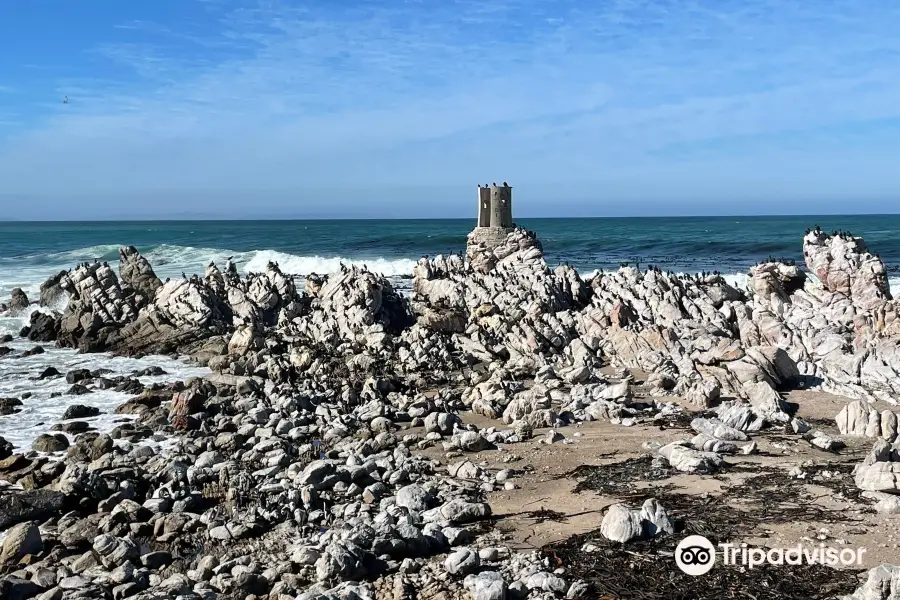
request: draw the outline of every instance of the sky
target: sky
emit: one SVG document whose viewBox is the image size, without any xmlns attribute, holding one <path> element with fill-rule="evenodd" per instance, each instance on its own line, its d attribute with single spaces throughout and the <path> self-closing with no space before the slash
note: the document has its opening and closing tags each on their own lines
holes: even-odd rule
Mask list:
<svg viewBox="0 0 900 600">
<path fill-rule="evenodd" d="M 886 213 L 900 208 L 900 3 L 883 0 L 324 0 L 302 2 L 285 0 L 0 0 L 0 219 L 361 217 L 473 217 L 477 184 L 506 181 L 513 185 L 516 216 L 567 216 Z"/>
</svg>

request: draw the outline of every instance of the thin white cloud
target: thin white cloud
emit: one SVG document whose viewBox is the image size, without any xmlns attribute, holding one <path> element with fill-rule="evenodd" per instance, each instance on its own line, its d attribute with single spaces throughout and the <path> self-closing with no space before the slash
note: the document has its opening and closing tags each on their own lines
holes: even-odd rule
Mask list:
<svg viewBox="0 0 900 600">
<path fill-rule="evenodd" d="M 118 25 L 118 37 L 134 32 L 135 42 L 100 41 L 86 51 L 129 73 L 126 79 L 54 82 L 71 97 L 70 105 L 43 105 L 41 118 L 0 142 L 0 178 L 9 192 L 42 194 L 135 192 L 151 189 L 290 189 L 331 184 L 352 186 L 438 183 L 456 185 L 482 180 L 484 173 L 536 184 L 570 180 L 609 180 L 611 172 L 630 173 L 637 188 L 676 165 L 689 179 L 710 171 L 742 173 L 748 159 L 772 167 L 767 157 L 793 151 L 790 139 L 805 132 L 900 118 L 900 42 L 893 30 L 900 17 L 900 5 L 842 0 L 788 4 L 774 0 L 748 0 L 735 7 L 710 0 L 616 0 L 603 3 L 475 0 L 338 3 L 309 7 L 286 2 L 203 0 L 197 16 L 173 22 L 128 21 Z M 833 162 L 842 149 L 836 144 L 796 157 L 810 164 Z M 709 144 L 743 145 L 751 154 L 737 161 L 734 147 L 722 155 L 709 150 Z M 797 169 L 812 184 L 815 168 Z M 767 148 L 754 147 L 753 139 L 766 139 Z"/>
</svg>

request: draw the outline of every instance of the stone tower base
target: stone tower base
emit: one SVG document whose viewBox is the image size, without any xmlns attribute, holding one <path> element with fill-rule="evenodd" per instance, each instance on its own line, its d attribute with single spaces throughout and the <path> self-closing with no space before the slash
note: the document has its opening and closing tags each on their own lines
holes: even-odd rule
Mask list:
<svg viewBox="0 0 900 600">
<path fill-rule="evenodd" d="M 482 245 L 491 250 L 502 244 L 506 239 L 509 233 L 513 232 L 515 228 L 493 227 L 476 227 L 467 235 L 467 249 L 474 245 Z"/>
</svg>

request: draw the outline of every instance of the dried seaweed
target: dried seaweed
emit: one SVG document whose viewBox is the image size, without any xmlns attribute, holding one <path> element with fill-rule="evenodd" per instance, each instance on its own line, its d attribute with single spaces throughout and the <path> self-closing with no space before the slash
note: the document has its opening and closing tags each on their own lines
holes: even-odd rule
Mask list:
<svg viewBox="0 0 900 600">
<path fill-rule="evenodd" d="M 855 499 L 851 465 L 837 464 L 804 465 L 805 479 L 792 478 L 784 469 L 754 464 L 735 465 L 731 473 L 751 473 L 740 483 L 723 483 L 723 493 L 695 495 L 675 492 L 671 486 L 658 483 L 652 487 L 640 487 L 639 482 L 661 482 L 677 473 L 648 456 L 599 466 L 582 465 L 565 476 L 579 479 L 575 492 L 589 490 L 636 505 L 647 498 L 656 497 L 673 518 L 677 534 L 623 545 L 603 539 L 598 530 L 545 546 L 542 551 L 553 563 L 565 567 L 569 575 L 583 579 L 590 584 L 593 596 L 613 600 L 696 600 L 730 598 L 823 600 L 852 592 L 858 584 L 857 572 L 820 565 L 763 566 L 752 569 L 717 565 L 706 575 L 695 577 L 683 574 L 676 566 L 673 558 L 676 544 L 687 535 L 702 535 L 715 544 L 735 541 L 746 535 L 766 536 L 765 527 L 778 523 L 808 522 L 825 523 L 859 521 L 859 517 L 851 511 L 826 509 L 816 503 L 808 484 L 823 486 L 847 498 Z M 586 542 L 595 546 L 593 553 L 582 550 Z"/>
<path fill-rule="evenodd" d="M 757 600 L 823 600 L 851 593 L 859 583 L 857 571 L 839 570 L 822 565 L 776 566 L 769 565 L 748 569 L 718 564 L 704 576 L 692 576 L 682 573 L 675 564 L 674 551 L 677 540 L 673 536 L 623 545 L 608 541 L 595 532 L 573 536 L 562 542 L 546 545 L 541 552 L 553 564 L 565 568 L 568 577 L 583 579 L 591 588 L 590 597 L 614 600 L 715 600 L 737 598 Z M 591 553 L 582 549 L 587 542 L 595 546 Z"/>
<path fill-rule="evenodd" d="M 559 477 L 561 479 L 575 479 L 579 481 L 573 491 L 577 493 L 588 490 L 596 492 L 602 495 L 625 499 L 635 496 L 647 496 L 647 490 L 635 485 L 640 482 L 658 481 L 667 479 L 678 473 L 673 468 L 648 456 L 640 457 L 603 465 L 582 465 Z"/>
</svg>

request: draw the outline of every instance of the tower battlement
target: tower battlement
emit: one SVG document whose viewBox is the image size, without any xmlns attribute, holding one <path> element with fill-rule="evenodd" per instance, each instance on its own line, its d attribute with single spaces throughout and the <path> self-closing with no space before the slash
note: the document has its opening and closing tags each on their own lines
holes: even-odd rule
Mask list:
<svg viewBox="0 0 900 600">
<path fill-rule="evenodd" d="M 508 229 L 514 227 L 512 216 L 512 188 L 504 183 L 504 185 L 478 186 L 478 216 L 477 227 L 487 227 Z"/>
</svg>

